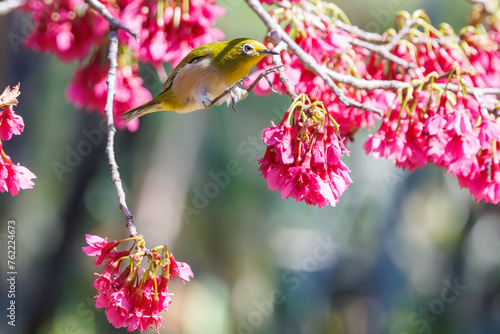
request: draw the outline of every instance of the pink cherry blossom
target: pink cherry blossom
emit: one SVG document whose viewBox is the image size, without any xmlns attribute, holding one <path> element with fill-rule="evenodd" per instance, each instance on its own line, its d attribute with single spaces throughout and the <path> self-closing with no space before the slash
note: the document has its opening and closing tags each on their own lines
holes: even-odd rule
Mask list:
<svg viewBox="0 0 500 334">
<path fill-rule="evenodd" d="M 467 187 L 477 202 L 484 200 L 486 202 L 496 204 L 500 203 L 500 163 L 498 158 L 496 158 L 491 150 L 483 150 L 477 157 L 477 164 L 479 171 L 474 173 L 470 173 L 467 175 L 457 175 L 460 187 Z M 498 144 L 496 149 L 500 149 Z"/>
<path fill-rule="evenodd" d="M 74 103 L 77 108 L 85 108 L 88 110 L 96 110 L 103 114 L 107 96 L 107 86 L 106 81 L 109 65 L 103 66 L 102 58 L 103 54 L 97 53 L 92 59 L 88 65 L 80 69 L 76 72 L 72 82 L 67 89 L 67 98 Z M 119 117 L 120 114 L 152 99 L 152 95 L 147 89 L 143 87 L 143 79 L 138 76 L 138 65 L 126 65 L 117 68 L 116 87 L 116 92 L 113 109 L 115 122 L 118 128 L 126 128 L 133 132 L 138 129 L 138 119 L 128 123 L 124 123 L 123 118 Z"/>
<path fill-rule="evenodd" d="M 10 140 L 13 134 L 20 135 L 24 128 L 24 122 L 21 116 L 15 114 L 13 108 L 18 102 L 17 97 L 20 93 L 19 84 L 11 90 L 8 86 L 0 96 L 0 106 L 2 110 L 0 113 L 0 192 L 10 192 L 12 196 L 18 195 L 20 189 L 32 189 L 35 183 L 31 180 L 37 177 L 26 167 L 20 165 L 20 163 L 14 164 L 9 156 L 4 152 L 2 140 Z"/>
<path fill-rule="evenodd" d="M 217 19 L 225 13 L 224 9 L 216 5 L 214 0 L 190 0 L 183 3 L 173 2 L 164 2 L 160 3 L 153 1 L 133 1 L 121 3 L 117 6 L 108 6 L 112 13 L 123 22 L 127 22 L 128 26 L 141 32 L 139 44 L 131 35 L 122 31 L 118 32 L 119 39 L 133 49 L 138 55 L 139 60 L 150 63 L 155 67 L 163 66 L 163 62 L 170 62 L 174 68 L 192 49 L 201 45 L 222 39 L 225 35 L 218 29 L 213 27 Z"/>
<path fill-rule="evenodd" d="M 223 15 L 225 11 L 222 7 L 216 6 L 214 0 L 190 0 L 188 9 L 185 13 L 182 8 L 177 16 L 181 19 L 178 22 L 175 16 L 169 21 L 165 20 L 165 28 L 167 48 L 168 52 L 164 53 L 163 61 L 171 63 L 173 67 L 177 66 L 186 55 L 193 49 L 201 45 L 222 39 L 224 35 L 219 29 L 212 26 L 217 18 Z M 171 7 L 170 8 L 175 14 L 175 9 Z M 170 6 L 174 6 L 173 2 Z"/>
<path fill-rule="evenodd" d="M 303 25 L 294 27 L 302 32 L 294 35 L 296 43 L 301 47 L 319 63 L 342 74 L 350 74 L 354 73 L 358 76 L 368 79 L 373 79 L 367 69 L 366 60 L 367 53 L 358 48 L 354 48 L 349 41 L 358 37 L 337 28 L 327 21 L 320 22 L 326 27 L 323 31 L 314 27 L 310 22 L 304 21 Z M 305 69 L 301 62 L 296 55 L 283 51 L 282 56 L 285 71 L 297 93 L 306 93 L 312 100 L 324 102 L 329 112 L 336 120 L 339 125 L 339 130 L 342 137 L 352 137 L 355 132 L 361 128 L 374 125 L 379 116 L 372 113 L 343 105 L 321 77 Z M 352 89 L 343 85 L 342 89 L 345 95 L 354 100 L 384 110 L 388 110 L 392 104 L 396 95 L 392 92 L 384 90 L 365 91 Z M 276 72 L 267 75 L 276 90 L 284 92 L 285 88 L 281 83 Z M 267 81 L 261 80 L 253 91 L 257 94 L 266 94 L 271 91 Z M 263 71 L 273 67 L 270 56 L 256 66 Z M 261 71 L 259 71 L 251 75 L 249 82 L 256 78 Z M 286 31 L 292 31 L 292 23 L 286 27 Z M 372 66 L 376 65 L 374 60 Z"/>
<path fill-rule="evenodd" d="M 489 114 L 485 114 L 481 121 L 481 122 L 478 128 L 478 138 L 480 145 L 482 149 L 491 149 L 493 144 L 494 140 L 498 141 L 500 138 L 500 124 L 499 124 L 491 118 L 490 118 Z"/>
<path fill-rule="evenodd" d="M 14 135 L 20 135 L 24 128 L 24 122 L 23 118 L 19 115 L 15 114 L 12 105 L 6 105 L 2 107 L 3 111 L 0 112 L 0 140 L 8 140 Z"/>
<path fill-rule="evenodd" d="M 193 277 L 193 274 L 190 267 L 187 263 L 174 261 L 175 260 L 172 254 L 170 256 L 170 265 L 169 274 L 173 277 L 171 278 L 179 277 L 183 282 L 188 281 Z"/>
<path fill-rule="evenodd" d="M 23 9 L 33 13 L 32 19 L 35 27 L 25 42 L 25 45 L 39 51 L 53 53 L 62 60 L 68 62 L 75 59 L 82 60 L 86 57 L 92 47 L 100 43 L 105 36 L 108 29 L 105 19 L 96 12 L 89 9 L 88 5 L 82 0 L 61 0 L 55 1 L 32 0 L 27 2 Z"/>
<path fill-rule="evenodd" d="M 164 310 L 168 310 L 171 300 L 167 285 L 170 279 L 180 278 L 183 282 L 188 281 L 194 276 L 188 263 L 175 261 L 173 255 L 169 253 L 165 246 L 158 247 L 148 252 L 144 252 L 144 239 L 139 236 L 129 239 L 108 242 L 106 238 L 87 234 L 86 239 L 88 246 L 82 248 L 87 255 L 97 257 L 96 265 L 104 263 L 104 270 L 93 283 L 97 293 L 95 297 L 97 308 L 106 308 L 105 313 L 110 323 L 117 328 L 126 327 L 129 332 L 136 330 L 145 331 L 152 329 L 158 330 L 162 324 L 163 318 L 160 313 Z M 117 251 L 115 246 L 126 241 L 134 241 L 134 245 L 124 251 Z M 144 258 L 149 264 L 146 269 L 140 266 Z"/>
<path fill-rule="evenodd" d="M 302 113 L 295 109 L 286 111 L 281 122 L 263 130 L 263 141 L 268 146 L 264 157 L 258 160 L 260 164 L 260 170 L 267 181 L 270 189 L 279 191 L 284 199 L 291 197 L 298 201 L 303 201 L 307 204 L 322 207 L 328 204 L 334 206 L 352 181 L 348 174 L 349 170 L 340 159 L 343 154 L 348 152 L 338 137 L 336 126 L 323 106 L 317 103 L 311 106 L 304 94 L 298 97 L 295 103 L 303 103 L 302 108 L 308 111 Z"/>
<path fill-rule="evenodd" d="M 86 242 L 90 245 L 82 248 L 84 252 L 88 255 L 93 257 L 97 257 L 95 265 L 100 265 L 104 259 L 109 257 L 109 253 L 114 250 L 115 252 L 115 246 L 117 245 L 117 241 L 107 242 L 107 238 L 102 238 L 98 236 L 94 235 L 86 234 Z"/>
<path fill-rule="evenodd" d="M 19 89 L 20 85 L 18 84 L 12 90 L 8 85 L 0 96 L 0 107 L 2 107 L 2 111 L 0 111 L 0 140 L 8 140 L 14 135 L 20 135 L 24 128 L 24 122 L 22 117 L 14 113 L 13 106 L 18 104 L 17 96 L 20 94 Z"/>
<path fill-rule="evenodd" d="M 17 84 L 12 90 L 9 86 L 6 87 L 4 91 L 0 96 L 0 106 L 15 105 L 19 104 L 18 103 L 17 96 L 21 95 L 20 94 L 20 85 L 18 82 L 18 86 Z"/>
<path fill-rule="evenodd" d="M 427 140 L 424 134 L 425 125 L 420 118 L 420 108 L 425 107 L 430 97 L 427 92 L 419 92 L 415 97 L 415 110 L 407 109 L 401 112 L 401 102 L 397 101 L 394 105 L 394 107 L 384 119 L 378 131 L 367 140 L 364 145 L 364 149 L 367 154 L 371 152 L 375 158 L 382 157 L 386 159 L 395 161 L 395 165 L 403 169 L 413 170 L 416 168 L 420 168 L 426 164 L 428 160 L 426 149 Z"/>
</svg>

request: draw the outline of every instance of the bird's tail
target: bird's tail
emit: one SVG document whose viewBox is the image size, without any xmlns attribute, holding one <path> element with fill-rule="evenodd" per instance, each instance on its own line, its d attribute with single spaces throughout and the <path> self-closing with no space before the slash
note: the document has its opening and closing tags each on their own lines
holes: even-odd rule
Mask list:
<svg viewBox="0 0 500 334">
<path fill-rule="evenodd" d="M 125 123 L 127 123 L 131 121 L 148 113 L 156 112 L 159 111 L 164 110 L 164 109 L 160 107 L 160 102 L 156 101 L 156 99 L 153 99 L 153 100 L 141 105 L 122 114 L 119 116 L 125 118 Z"/>
</svg>

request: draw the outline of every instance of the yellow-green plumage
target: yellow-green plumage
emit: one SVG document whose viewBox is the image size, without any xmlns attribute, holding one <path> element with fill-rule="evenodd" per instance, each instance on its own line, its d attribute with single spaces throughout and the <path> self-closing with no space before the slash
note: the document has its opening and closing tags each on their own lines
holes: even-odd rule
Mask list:
<svg viewBox="0 0 500 334">
<path fill-rule="evenodd" d="M 245 38 L 240 38 L 229 41 L 209 43 L 192 50 L 173 71 L 162 87 L 162 91 L 155 99 L 120 115 L 128 122 L 145 114 L 160 111 L 174 111 L 178 113 L 186 113 L 205 108 L 226 89 L 248 74 L 251 68 L 255 65 L 265 56 L 269 54 L 276 54 L 272 51 L 267 50 L 263 44 L 257 41 Z M 220 100 L 217 104 L 224 102 L 228 97 Z"/>
</svg>

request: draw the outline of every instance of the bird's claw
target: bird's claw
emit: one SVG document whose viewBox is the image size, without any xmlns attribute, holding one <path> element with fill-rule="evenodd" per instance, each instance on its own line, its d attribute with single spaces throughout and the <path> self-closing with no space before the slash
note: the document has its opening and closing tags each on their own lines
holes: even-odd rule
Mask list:
<svg viewBox="0 0 500 334">
<path fill-rule="evenodd" d="M 267 75 L 278 70 L 285 65 L 277 65 L 261 72 L 256 80 L 252 83 L 248 89 L 240 88 L 243 84 L 249 77 L 244 77 L 236 82 L 225 90 L 225 91 L 211 101 L 202 101 L 205 108 L 209 108 L 213 106 L 218 101 L 223 97 L 228 94 L 230 94 L 230 102 L 234 111 L 238 112 L 235 106 L 241 100 L 247 97 L 249 93 L 255 86 L 262 77 L 264 77 L 268 83 L 270 87 L 273 92 L 278 93 L 278 92 L 274 87 L 271 81 Z M 239 92 L 243 90 L 245 92 Z"/>
<path fill-rule="evenodd" d="M 275 89 L 273 84 L 272 82 L 267 75 L 266 73 L 264 76 L 264 78 L 265 78 L 267 82 L 270 87 L 271 91 L 275 93 L 279 93 L 279 91 Z"/>
<path fill-rule="evenodd" d="M 249 77 L 244 77 L 241 79 L 235 84 L 233 86 L 237 87 L 242 85 L 248 78 Z"/>
<path fill-rule="evenodd" d="M 242 100 L 248 96 L 248 91 L 240 87 L 235 87 L 231 90 L 230 95 L 230 99 L 232 106 L 232 107 L 235 112 L 239 112 L 238 111 L 235 106 L 236 106 L 237 103 Z"/>
<path fill-rule="evenodd" d="M 238 111 L 236 108 L 236 103 L 232 102 L 232 108 L 235 112 L 239 112 Z"/>
<path fill-rule="evenodd" d="M 282 63 L 281 65 L 277 65 L 267 69 L 261 72 L 261 74 L 266 75 L 279 70 L 281 67 L 285 67 L 284 66 Z"/>
<path fill-rule="evenodd" d="M 268 83 L 273 93 L 279 93 L 279 91 L 274 88 L 273 84 L 267 75 L 273 72 L 279 71 L 280 67 L 281 68 L 285 66 L 282 64 L 281 64 L 268 69 L 262 72 L 262 74 Z"/>
</svg>

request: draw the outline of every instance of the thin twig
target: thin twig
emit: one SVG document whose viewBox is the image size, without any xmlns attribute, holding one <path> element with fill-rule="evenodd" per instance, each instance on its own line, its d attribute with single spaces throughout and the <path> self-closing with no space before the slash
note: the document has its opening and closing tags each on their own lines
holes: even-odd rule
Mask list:
<svg viewBox="0 0 500 334">
<path fill-rule="evenodd" d="M 271 82 L 267 75 L 273 72 L 278 72 L 279 67 L 275 66 L 276 67 L 269 68 L 261 72 L 258 76 L 246 90 L 243 97 L 238 97 L 233 95 L 235 91 L 241 87 L 248 78 L 249 76 L 244 77 L 233 84 L 227 88 L 220 94 L 213 99 L 209 104 L 205 105 L 204 100 L 203 103 L 205 108 L 210 108 L 217 104 L 219 101 L 228 95 L 230 95 L 230 102 L 234 111 L 238 112 L 235 106 L 242 98 L 245 98 L 258 83 L 261 79 L 265 78 L 268 82 L 274 92 L 276 92 L 273 87 Z M 280 68 L 285 66 L 283 65 L 279 65 Z"/>
<path fill-rule="evenodd" d="M 336 81 L 350 86 L 356 89 L 366 90 L 369 91 L 379 89 L 395 91 L 402 88 L 406 88 L 411 86 L 411 84 L 407 82 L 400 81 L 394 80 L 368 80 L 361 78 L 357 78 L 350 75 L 339 73 L 327 67 L 323 67 L 323 71 L 325 71 L 332 79 Z"/>
<path fill-rule="evenodd" d="M 123 29 L 132 34 L 131 30 L 125 27 L 115 19 L 111 15 L 104 6 L 100 7 L 98 11 L 108 20 L 110 31 L 108 36 L 110 44 L 109 43 L 108 57 L 110 65 L 106 80 L 108 88 L 106 103 L 104 111 L 106 115 L 107 125 L 107 132 L 108 136 L 106 150 L 109 166 L 112 181 L 116 190 L 119 202 L 119 206 L 125 216 L 126 223 L 126 227 L 131 237 L 137 236 L 137 230 L 130 212 L 128 208 L 117 163 L 115 158 L 114 143 L 114 137 L 116 130 L 114 123 L 113 110 L 113 106 L 115 91 L 117 63 L 118 45 L 117 28 Z M 94 7 L 96 1 L 92 0 L 87 0 L 90 5 Z"/>
<path fill-rule="evenodd" d="M 4 15 L 24 5 L 27 1 L 28 0 L 5 0 L 1 2 L 0 3 L 0 15 Z"/>
<path fill-rule="evenodd" d="M 294 100 L 297 96 L 294 86 L 291 82 L 286 74 L 285 69 L 282 62 L 281 56 L 278 55 L 274 56 L 273 54 L 272 59 L 274 66 L 281 66 L 278 68 L 278 72 L 280 80 L 285 87 L 288 95 Z M 285 42 L 279 40 L 279 37 L 275 34 L 271 34 L 271 38 L 272 38 L 276 46 L 273 50 L 280 53 L 288 48 Z"/>
<path fill-rule="evenodd" d="M 330 87 L 341 103 L 342 103 L 348 107 L 352 107 L 375 113 L 379 115 L 383 115 L 383 111 L 374 107 L 365 105 L 357 101 L 351 99 L 346 96 L 341 89 L 337 86 L 326 72 L 322 70 L 322 66 L 318 64 L 312 56 L 307 53 L 299 46 L 295 42 L 283 29 L 269 14 L 263 7 L 258 0 L 245 0 L 249 6 L 261 19 L 271 33 L 276 33 L 280 39 L 284 41 L 293 52 L 301 61 L 305 68 L 309 70 L 322 78 L 325 83 Z"/>
<path fill-rule="evenodd" d="M 116 132 L 113 116 L 113 104 L 115 93 L 116 74 L 117 64 L 118 41 L 116 28 L 112 28 L 110 25 L 109 39 L 110 41 L 108 57 L 110 64 L 106 81 L 108 88 L 105 110 L 107 122 L 108 137 L 106 149 L 112 182 L 115 186 L 119 202 L 119 206 L 125 215 L 126 223 L 126 227 L 131 237 L 135 236 L 137 234 L 137 230 L 133 221 L 133 218 L 129 210 L 127 205 L 120 175 L 115 157 L 114 146 L 114 136 Z"/>
<path fill-rule="evenodd" d="M 366 90 L 369 91 L 379 89 L 394 91 L 404 88 L 413 87 L 418 87 L 423 82 L 419 80 L 415 80 L 411 83 L 402 81 L 392 80 L 368 80 L 361 78 L 357 78 L 350 75 L 342 74 L 323 66 L 323 69 L 333 80 L 350 86 L 356 89 Z M 487 87 L 483 88 L 471 87 L 467 86 L 466 89 L 468 94 L 472 96 L 495 95 L 500 96 L 500 88 Z M 445 88 L 450 91 L 455 92 L 461 91 L 461 87 L 451 83 L 445 84 L 435 83 L 433 84 L 443 89 Z"/>
<path fill-rule="evenodd" d="M 270 87 L 273 92 L 278 93 L 278 91 L 274 89 L 273 83 L 271 81 L 268 77 L 267 75 L 273 72 L 278 72 L 280 68 L 284 68 L 284 65 L 279 65 L 267 69 L 263 71 L 261 71 L 257 77 L 250 85 L 245 91 L 250 92 L 257 85 L 260 80 L 264 78 L 268 83 Z"/>
<path fill-rule="evenodd" d="M 111 30 L 121 29 L 125 31 L 131 35 L 135 37 L 136 41 L 139 41 L 139 32 L 131 29 L 127 27 L 111 15 L 111 14 L 107 9 L 104 4 L 96 0 L 85 0 L 89 5 L 106 19 Z"/>
<path fill-rule="evenodd" d="M 415 77 L 413 69 L 417 65 L 410 63 L 403 59 L 398 57 L 390 52 L 386 45 L 377 45 L 361 40 L 354 38 L 349 37 L 349 41 L 352 45 L 356 45 L 364 48 L 368 50 L 379 54 L 383 57 L 392 62 L 402 67 L 407 70 L 411 77 Z"/>
<path fill-rule="evenodd" d="M 364 48 L 368 50 L 379 54 L 385 58 L 399 65 L 408 71 L 410 76 L 414 77 L 414 73 L 413 69 L 415 65 L 392 54 L 391 51 L 404 36 L 409 32 L 411 27 L 416 24 L 417 20 L 412 18 L 408 19 L 396 35 L 390 37 L 386 32 L 382 35 L 375 33 L 367 32 L 355 26 L 351 26 L 343 21 L 337 19 L 333 19 L 327 15 L 317 16 L 318 14 L 313 11 L 314 6 L 304 6 L 303 9 L 321 20 L 313 20 L 313 24 L 318 21 L 322 25 L 316 27 L 322 30 L 326 29 L 321 21 L 326 20 L 330 21 L 339 28 L 350 33 L 353 36 L 347 37 L 350 43 Z M 373 45 L 372 42 L 378 43 Z"/>
<path fill-rule="evenodd" d="M 333 18 L 331 16 L 323 14 L 318 18 L 320 18 L 319 22 L 324 20 L 329 21 L 334 25 L 339 28 L 349 33 L 354 35 L 363 40 L 378 43 L 383 43 L 387 42 L 387 34 L 382 35 L 377 33 L 371 32 L 366 31 L 354 25 L 345 22 L 339 19 Z M 314 16 L 318 16 L 316 6 L 312 5 L 313 6 L 303 6 L 302 9 L 310 14 Z M 312 24 L 318 23 L 318 20 L 312 20 Z M 324 29 L 324 25 L 323 27 L 319 29 Z"/>
<path fill-rule="evenodd" d="M 387 41 L 387 36 L 382 35 L 377 33 L 371 32 L 366 31 L 356 26 L 352 25 L 352 26 L 346 23 L 339 20 L 334 20 L 334 24 L 339 28 L 347 32 L 356 36 L 360 39 L 365 41 L 379 43 L 383 43 Z"/>
<path fill-rule="evenodd" d="M 291 50 L 300 60 L 305 68 L 320 76 L 334 92 L 342 103 L 349 107 L 353 107 L 383 115 L 381 110 L 367 106 L 346 97 L 337 85 L 333 81 L 345 84 L 353 88 L 368 91 L 379 89 L 394 91 L 410 87 L 418 87 L 423 82 L 420 80 L 415 80 L 411 82 L 407 82 L 394 80 L 368 80 L 339 73 L 323 65 L 319 65 L 316 61 L 291 39 L 291 38 L 283 29 L 267 12 L 257 0 L 245 0 L 247 3 L 261 19 L 268 28 L 273 39 L 276 45 L 280 40 L 286 43 Z M 394 35 L 389 43 L 380 45 L 376 45 L 353 39 L 354 43 L 378 53 L 391 60 L 389 54 L 395 57 L 390 51 L 409 31 L 415 23 L 414 20 L 408 20 L 396 35 Z M 482 88 L 466 86 L 467 94 L 472 96 L 495 95 L 500 96 L 500 88 L 488 87 Z M 451 83 L 445 84 L 434 83 L 435 86 L 454 92 L 462 91 L 462 87 Z M 344 25 L 340 24 L 338 27 L 349 32 L 353 32 L 354 30 L 349 29 Z M 366 39 L 373 38 L 373 41 L 381 41 L 376 37 L 371 36 Z M 413 66 L 409 66 L 411 71 Z"/>
<path fill-rule="evenodd" d="M 396 35 L 395 35 L 391 38 L 389 43 L 385 44 L 384 47 L 390 52 L 399 42 L 401 40 L 408 34 L 412 26 L 416 24 L 417 20 L 412 18 L 406 21 L 404 26 L 398 31 Z"/>
</svg>

